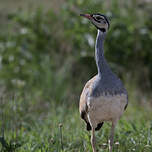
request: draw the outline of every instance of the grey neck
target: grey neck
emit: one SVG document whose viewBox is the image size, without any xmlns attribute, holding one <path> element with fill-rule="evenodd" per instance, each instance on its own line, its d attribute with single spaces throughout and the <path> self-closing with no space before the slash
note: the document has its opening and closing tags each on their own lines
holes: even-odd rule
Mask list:
<svg viewBox="0 0 152 152">
<path fill-rule="evenodd" d="M 98 70 L 98 75 L 101 76 L 101 75 L 110 71 L 111 71 L 107 63 L 105 58 L 104 57 L 104 46 L 103 48 L 104 44 L 104 40 L 106 35 L 106 32 L 101 32 L 103 31 L 98 30 L 98 32 L 96 40 L 95 56 L 97 68 Z"/>
</svg>

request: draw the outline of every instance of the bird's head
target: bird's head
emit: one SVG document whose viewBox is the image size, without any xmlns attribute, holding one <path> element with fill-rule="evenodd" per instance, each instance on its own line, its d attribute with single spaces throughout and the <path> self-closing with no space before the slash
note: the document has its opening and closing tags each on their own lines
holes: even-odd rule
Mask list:
<svg viewBox="0 0 152 152">
<path fill-rule="evenodd" d="M 110 25 L 110 24 L 106 16 L 102 14 L 98 13 L 94 14 L 80 14 L 80 16 L 82 16 L 88 19 L 92 22 L 93 25 L 95 25 L 95 27 L 103 32 L 105 32 L 109 29 Z"/>
</svg>

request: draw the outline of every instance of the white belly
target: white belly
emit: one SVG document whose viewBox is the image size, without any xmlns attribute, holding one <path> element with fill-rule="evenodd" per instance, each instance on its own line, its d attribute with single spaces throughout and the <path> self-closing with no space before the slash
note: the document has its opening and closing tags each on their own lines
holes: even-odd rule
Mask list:
<svg viewBox="0 0 152 152">
<path fill-rule="evenodd" d="M 120 119 L 120 118 L 124 111 L 124 107 L 126 106 L 127 102 L 127 95 L 123 94 L 119 95 L 112 95 L 102 96 L 95 98 L 97 97 L 89 97 L 87 102 L 88 108 L 88 114 L 92 120 L 98 124 L 99 122 L 106 121 L 111 121 L 116 119 Z"/>
</svg>

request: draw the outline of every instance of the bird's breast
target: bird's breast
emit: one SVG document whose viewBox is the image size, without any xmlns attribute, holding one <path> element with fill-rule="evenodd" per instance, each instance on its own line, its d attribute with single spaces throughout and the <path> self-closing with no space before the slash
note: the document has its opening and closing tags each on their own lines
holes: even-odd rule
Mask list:
<svg viewBox="0 0 152 152">
<path fill-rule="evenodd" d="M 87 106 L 88 104 L 88 111 L 93 114 L 95 119 L 100 122 L 101 121 L 112 121 L 110 120 L 117 118 L 121 118 L 119 117 L 123 114 L 125 106 L 126 106 L 127 100 L 127 95 L 125 94 L 113 95 L 113 96 L 109 94 L 105 95 L 104 95 L 97 97 L 88 97 Z"/>
<path fill-rule="evenodd" d="M 98 97 L 103 96 L 114 96 L 122 94 L 127 94 L 127 92 L 122 83 L 121 80 L 116 77 L 112 76 L 108 76 L 106 77 L 105 75 L 101 77 L 97 77 L 90 87 L 91 89 L 90 96 Z"/>
</svg>

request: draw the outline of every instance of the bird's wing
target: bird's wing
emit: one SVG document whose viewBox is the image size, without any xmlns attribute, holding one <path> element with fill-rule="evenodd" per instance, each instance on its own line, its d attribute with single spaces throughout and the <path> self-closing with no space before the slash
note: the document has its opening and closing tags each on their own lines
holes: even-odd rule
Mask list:
<svg viewBox="0 0 152 152">
<path fill-rule="evenodd" d="M 80 97 L 79 108 L 80 114 L 83 120 L 85 116 L 84 116 L 87 112 L 87 97 L 90 93 L 92 91 L 92 87 L 91 86 L 94 81 L 96 78 L 96 76 L 93 77 L 93 78 L 88 81 L 83 89 L 83 90 Z"/>
</svg>

